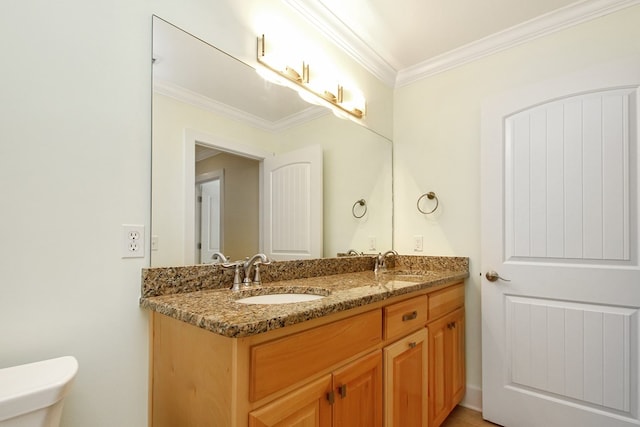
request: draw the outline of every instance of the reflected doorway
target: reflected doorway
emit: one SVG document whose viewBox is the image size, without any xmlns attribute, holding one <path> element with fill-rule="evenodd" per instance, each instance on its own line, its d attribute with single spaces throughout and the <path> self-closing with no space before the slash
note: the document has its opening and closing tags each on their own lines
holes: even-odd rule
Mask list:
<svg viewBox="0 0 640 427">
<path fill-rule="evenodd" d="M 200 237 L 196 247 L 196 256 L 200 263 L 210 263 L 213 257 L 216 252 L 223 252 L 222 241 L 222 232 L 224 228 L 222 213 L 223 209 L 222 205 L 223 199 L 222 189 L 224 188 L 224 170 L 219 170 L 212 173 L 213 177 L 207 176 L 196 176 L 196 204 L 195 211 L 196 215 L 195 222 L 196 228 L 195 235 Z"/>
<path fill-rule="evenodd" d="M 260 161 L 250 158 L 226 152 L 201 144 L 195 144 L 195 181 L 196 185 L 195 226 L 194 234 L 197 238 L 195 250 L 195 263 L 211 263 L 213 253 L 219 251 L 231 259 L 239 259 L 259 251 L 259 227 L 260 217 L 259 213 Z"/>
</svg>

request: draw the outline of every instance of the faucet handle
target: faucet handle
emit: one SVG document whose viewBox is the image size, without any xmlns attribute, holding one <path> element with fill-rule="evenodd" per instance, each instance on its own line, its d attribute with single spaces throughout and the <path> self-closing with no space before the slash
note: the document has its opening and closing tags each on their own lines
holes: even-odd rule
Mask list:
<svg viewBox="0 0 640 427">
<path fill-rule="evenodd" d="M 214 253 L 211 258 L 214 263 L 217 261 L 222 264 L 227 263 L 229 262 L 228 258 L 221 252 L 214 252 Z"/>
<path fill-rule="evenodd" d="M 240 278 L 240 267 L 242 264 L 241 260 L 236 262 L 227 262 L 222 264 L 222 267 L 225 268 L 229 269 L 230 268 L 234 268 L 234 277 L 233 284 L 231 288 L 232 291 L 239 291 L 240 289 L 240 285 L 242 284 L 242 280 Z"/>
<path fill-rule="evenodd" d="M 260 262 L 256 262 L 255 265 L 255 273 L 253 283 L 255 285 L 261 285 L 260 268 Z"/>
<path fill-rule="evenodd" d="M 377 253 L 379 254 L 375 256 L 374 272 L 376 273 L 382 268 L 383 264 L 383 258 L 381 253 Z"/>
<path fill-rule="evenodd" d="M 265 257 L 265 260 L 259 260 L 254 263 L 255 271 L 253 283 L 255 285 L 261 285 L 260 266 L 263 265 L 270 265 L 272 262 L 269 258 Z"/>
<path fill-rule="evenodd" d="M 237 262 L 226 262 L 219 264 L 224 268 L 233 268 L 239 265 L 239 261 L 235 261 Z"/>
</svg>

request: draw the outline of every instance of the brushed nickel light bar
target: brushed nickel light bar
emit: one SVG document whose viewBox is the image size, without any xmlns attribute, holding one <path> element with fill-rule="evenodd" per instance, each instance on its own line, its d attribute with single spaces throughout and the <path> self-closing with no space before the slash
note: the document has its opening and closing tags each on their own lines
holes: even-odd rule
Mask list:
<svg viewBox="0 0 640 427">
<path fill-rule="evenodd" d="M 312 80 L 310 72 L 310 65 L 303 61 L 300 72 L 288 64 L 283 66 L 278 66 L 271 63 L 268 58 L 265 47 L 265 35 L 257 37 L 257 59 L 258 63 L 292 84 L 287 86 L 298 91 L 303 98 L 319 105 L 323 105 L 336 111 L 348 114 L 358 119 L 362 119 L 365 114 L 365 101 L 362 102 L 362 106 L 353 107 L 344 103 L 344 87 L 339 83 L 335 89 L 325 88 L 321 93 L 311 87 L 310 83 Z M 319 99 L 312 101 L 304 94 L 311 94 Z"/>
</svg>

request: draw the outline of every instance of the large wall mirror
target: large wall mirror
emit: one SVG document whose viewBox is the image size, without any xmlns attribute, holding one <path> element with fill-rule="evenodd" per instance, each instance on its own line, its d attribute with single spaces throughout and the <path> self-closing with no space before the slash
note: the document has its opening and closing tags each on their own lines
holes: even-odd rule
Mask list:
<svg viewBox="0 0 640 427">
<path fill-rule="evenodd" d="M 270 82 L 259 75 L 254 68 L 164 20 L 153 17 L 153 65 L 151 267 L 210 263 L 213 252 L 220 251 L 235 261 L 260 252 L 268 253 L 274 240 L 291 240 L 291 246 L 309 247 L 309 239 L 298 236 L 296 230 L 308 229 L 314 237 L 312 257 L 334 257 L 351 249 L 366 253 L 383 252 L 392 248 L 392 142 L 359 124 L 335 116 L 326 108 L 312 105 L 301 99 L 295 91 Z M 303 157 L 308 155 L 319 161 L 315 166 L 319 181 L 304 170 L 288 174 L 293 184 L 274 180 L 269 173 L 280 167 L 278 161 Z M 279 205 L 269 199 L 269 185 L 291 188 L 295 192 L 301 183 L 311 184 L 312 202 Z M 294 250 L 279 259 L 303 259 L 311 254 L 302 249 L 299 258 Z M 274 237 L 278 228 L 286 237 Z"/>
</svg>

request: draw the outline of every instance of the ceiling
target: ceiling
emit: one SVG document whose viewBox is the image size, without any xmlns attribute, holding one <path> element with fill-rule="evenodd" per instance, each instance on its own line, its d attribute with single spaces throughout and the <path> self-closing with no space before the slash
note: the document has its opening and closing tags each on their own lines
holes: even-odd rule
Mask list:
<svg viewBox="0 0 640 427">
<path fill-rule="evenodd" d="M 398 87 L 552 32 L 640 3 L 638 0 L 446 0 L 282 0 L 370 72 L 391 87 Z M 251 124 L 272 131 L 283 129 L 325 113 L 324 109 L 310 106 L 291 91 L 266 82 L 250 67 L 158 18 L 154 24 L 154 82 L 157 90 L 187 101 L 238 119 L 249 120 Z"/>
<path fill-rule="evenodd" d="M 311 106 L 293 91 L 269 82 L 256 73 L 255 69 L 166 21 L 154 16 L 153 25 L 153 67 L 154 91 L 186 102 L 268 131 L 277 131 L 327 113 L 326 109 Z"/>
<path fill-rule="evenodd" d="M 317 2 L 355 35 L 368 45 L 387 63 L 396 71 L 406 69 L 431 58 L 506 29 L 575 2 L 575 0 L 395 0 L 321 0 Z M 309 1 L 299 0 L 299 3 L 312 3 Z"/>
<path fill-rule="evenodd" d="M 388 0 L 283 0 L 292 7 L 379 78 L 391 86 L 399 86 L 526 41 L 639 3 L 635 0 Z"/>
</svg>

